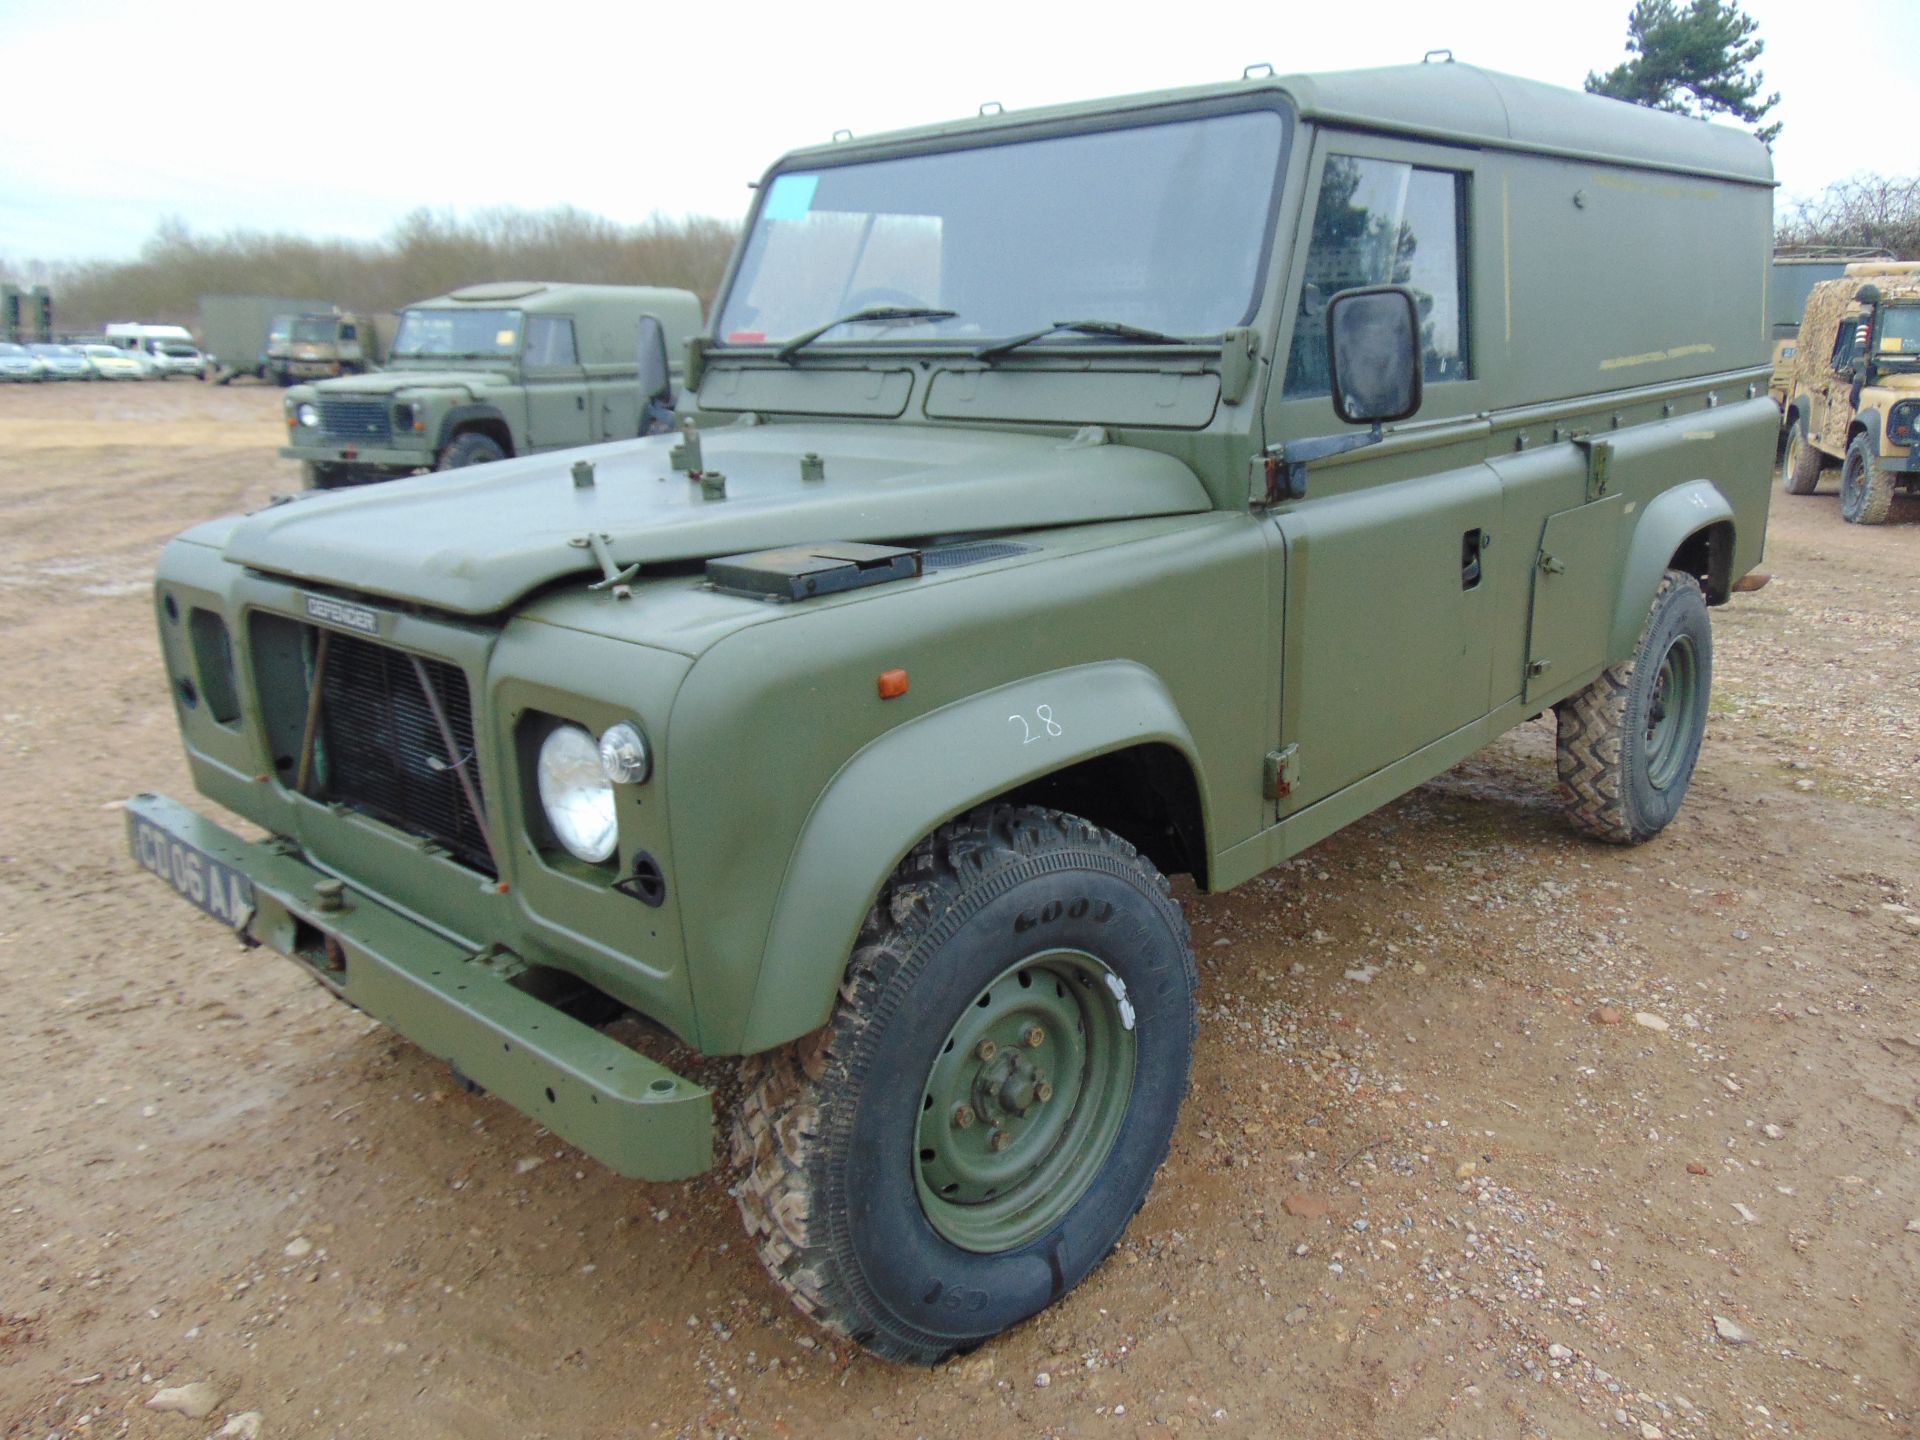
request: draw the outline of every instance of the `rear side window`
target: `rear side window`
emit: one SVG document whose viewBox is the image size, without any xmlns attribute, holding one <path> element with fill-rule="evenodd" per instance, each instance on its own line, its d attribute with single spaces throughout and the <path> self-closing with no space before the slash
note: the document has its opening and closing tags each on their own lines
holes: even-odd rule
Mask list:
<svg viewBox="0 0 1920 1440">
<path fill-rule="evenodd" d="M 1324 313 L 1327 301 L 1342 290 L 1366 285 L 1397 284 L 1411 288 L 1419 303 L 1423 324 L 1424 380 L 1431 384 L 1470 378 L 1466 273 L 1467 177 L 1464 173 L 1413 166 L 1407 163 L 1335 154 L 1328 157 L 1316 206 L 1284 391 L 1288 398 L 1328 395 L 1329 390 Z"/>
</svg>

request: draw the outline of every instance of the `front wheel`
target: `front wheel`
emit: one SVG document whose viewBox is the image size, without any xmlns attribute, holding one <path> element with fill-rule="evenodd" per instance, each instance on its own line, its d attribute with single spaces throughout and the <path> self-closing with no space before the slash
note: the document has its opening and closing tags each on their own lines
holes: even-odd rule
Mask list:
<svg viewBox="0 0 1920 1440">
<path fill-rule="evenodd" d="M 1627 661 L 1605 671 L 1585 689 L 1556 705 L 1558 794 L 1573 826 L 1592 838 L 1616 844 L 1636 844 L 1651 838 L 1675 818 L 1691 781 L 1704 733 L 1712 676 L 1712 633 L 1703 592 L 1695 576 L 1670 569 L 1663 577 L 1635 651 Z"/>
<path fill-rule="evenodd" d="M 734 1157 L 745 1173 L 735 1192 L 765 1267 L 804 1312 L 884 1358 L 930 1363 L 996 1334 L 1059 1299 L 1109 1253 L 1142 1203 L 1167 1150 L 1189 1075 L 1194 1038 L 1194 969 L 1185 920 L 1158 871 L 1123 840 L 1076 817 L 1033 807 L 991 806 L 941 828 L 901 863 L 864 925 L 828 1026 L 798 1044 L 761 1058 L 735 1128 Z"/>
<path fill-rule="evenodd" d="M 471 431 L 457 436 L 441 453 L 434 468 L 441 471 L 506 459 L 506 452 L 500 444 L 485 434 Z"/>
<path fill-rule="evenodd" d="M 1841 476 L 1841 510 L 1843 519 L 1850 523 L 1874 525 L 1884 523 L 1890 515 L 1894 496 L 1894 476 L 1881 466 L 1871 439 L 1864 433 L 1855 437 L 1848 448 Z"/>
</svg>

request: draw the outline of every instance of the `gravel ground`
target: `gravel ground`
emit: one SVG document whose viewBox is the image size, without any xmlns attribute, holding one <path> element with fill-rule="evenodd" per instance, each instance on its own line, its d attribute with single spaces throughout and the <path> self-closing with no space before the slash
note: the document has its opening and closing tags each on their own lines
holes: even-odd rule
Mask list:
<svg viewBox="0 0 1920 1440">
<path fill-rule="evenodd" d="M 0 389 L 0 1021 L 14 1038 L 0 1061 L 0 1421 L 7 1436 L 463 1437 L 1277 1434 L 1328 1436 L 1915 1436 L 1920 1412 L 1920 850 L 1920 506 L 1873 530 L 1842 525 L 1833 495 L 1775 499 L 1768 588 L 1716 613 L 1717 684 L 1703 763 L 1682 817 L 1652 845 L 1620 851 L 1572 839 L 1552 804 L 1552 732 L 1537 722 L 1284 867 L 1224 897 L 1184 896 L 1194 921 L 1204 1006 L 1195 1087 L 1162 1178 L 1116 1255 L 1058 1308 L 933 1372 L 890 1367 L 826 1342 L 762 1279 L 719 1175 L 660 1187 L 623 1182 L 325 995 L 277 957 L 240 950 L 125 858 L 119 799 L 140 788 L 191 795 L 152 638 L 147 584 L 165 536 L 298 483 L 276 458 L 278 392 L 173 383 Z"/>
</svg>

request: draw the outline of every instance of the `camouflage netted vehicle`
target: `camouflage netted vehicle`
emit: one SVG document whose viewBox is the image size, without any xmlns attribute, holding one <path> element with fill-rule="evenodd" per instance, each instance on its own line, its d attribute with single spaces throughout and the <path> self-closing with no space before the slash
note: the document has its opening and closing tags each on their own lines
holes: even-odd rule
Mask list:
<svg viewBox="0 0 1920 1440">
<path fill-rule="evenodd" d="M 1896 492 L 1920 490 L 1920 279 L 1920 262 L 1868 262 L 1849 265 L 1845 276 L 1817 284 L 1809 295 L 1800 329 L 1783 414 L 1787 434 L 1781 463 L 1782 484 L 1790 495 L 1812 495 L 1826 469 L 1839 467 L 1842 516 L 1851 523 L 1879 524 L 1890 516 Z"/>
</svg>

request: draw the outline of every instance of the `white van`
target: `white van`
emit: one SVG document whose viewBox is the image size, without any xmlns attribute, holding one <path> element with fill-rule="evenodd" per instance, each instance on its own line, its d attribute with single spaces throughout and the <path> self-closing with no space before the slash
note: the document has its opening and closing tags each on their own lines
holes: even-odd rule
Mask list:
<svg viewBox="0 0 1920 1440">
<path fill-rule="evenodd" d="M 129 322 L 114 322 L 103 327 L 106 342 L 138 354 L 146 360 L 157 378 L 166 379 L 178 374 L 204 378 L 208 363 L 189 330 L 177 325 L 153 325 Z"/>
</svg>

